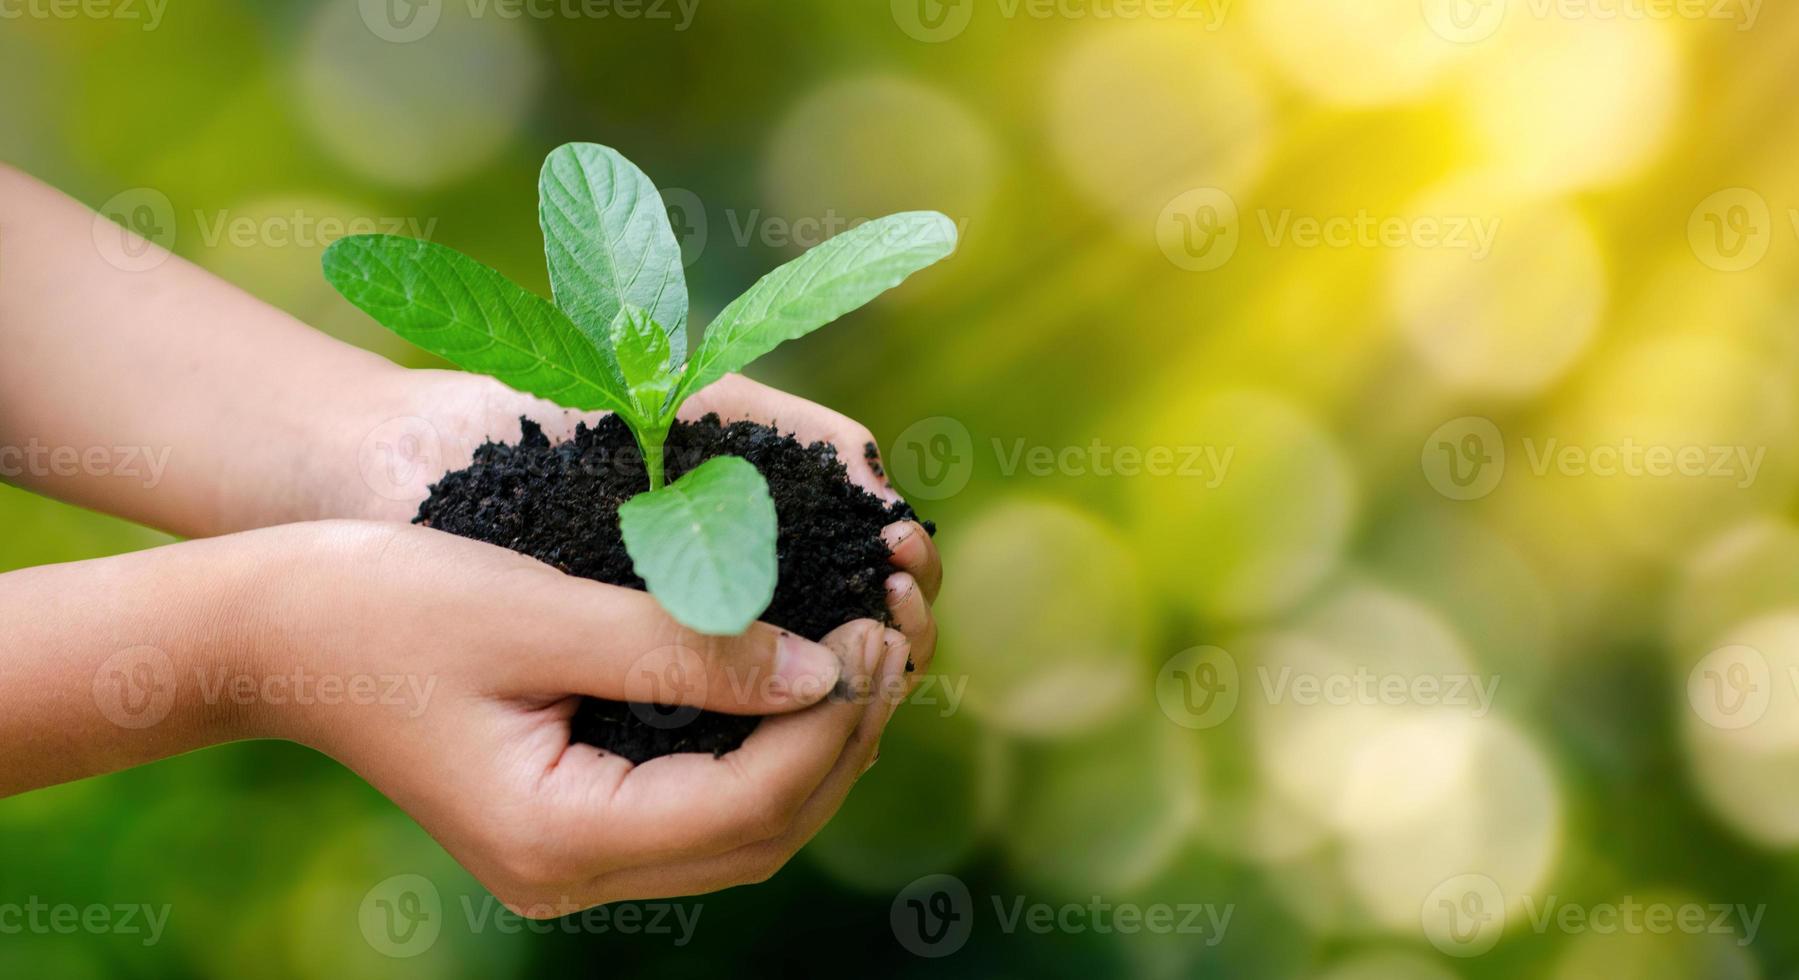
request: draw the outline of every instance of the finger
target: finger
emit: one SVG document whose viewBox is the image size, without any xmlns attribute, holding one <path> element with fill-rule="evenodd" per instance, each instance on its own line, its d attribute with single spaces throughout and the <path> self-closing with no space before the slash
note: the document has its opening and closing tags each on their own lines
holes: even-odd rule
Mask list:
<svg viewBox="0 0 1799 980">
<path fill-rule="evenodd" d="M 571 881 L 621 867 L 717 854 L 781 834 L 790 826 L 803 803 L 826 777 L 865 713 L 869 698 L 848 693 L 871 689 L 884 655 L 883 630 L 876 622 L 862 619 L 833 632 L 825 641 L 845 657 L 847 690 L 804 712 L 769 718 L 736 750 L 719 757 L 690 753 L 666 756 L 620 770 L 615 759 L 583 746 L 571 746 L 550 775 L 561 834 L 571 845 Z"/>
<path fill-rule="evenodd" d="M 620 870 L 601 875 L 582 889 L 593 901 L 646 900 L 696 895 L 765 880 L 790 860 L 839 811 L 856 782 L 868 771 L 878 750 L 880 737 L 904 696 L 906 651 L 903 638 L 888 630 L 888 637 L 894 644 L 883 664 L 878 696 L 846 744 L 830 772 L 803 805 L 788 831 L 768 840 L 752 843 L 712 857 Z"/>
<path fill-rule="evenodd" d="M 739 637 L 700 635 L 676 623 L 653 597 L 645 592 L 573 578 L 539 565 L 542 572 L 510 576 L 506 585 L 468 604 L 466 629 L 491 636 L 494 649 L 517 652 L 506 660 L 508 693 L 552 697 L 575 693 L 617 700 L 691 706 L 735 714 L 778 714 L 808 707 L 823 699 L 841 680 L 841 659 L 829 649 L 780 628 L 757 622 Z"/>
<path fill-rule="evenodd" d="M 916 521 L 900 521 L 883 528 L 882 537 L 890 550 L 892 564 L 913 576 L 922 587 L 927 602 L 935 602 L 942 585 L 942 570 L 939 552 L 931 535 Z"/>
<path fill-rule="evenodd" d="M 890 575 L 885 584 L 888 607 L 894 625 L 905 637 L 911 649 L 912 666 L 915 672 L 921 674 L 929 669 L 934 653 L 937 629 L 930 607 L 915 579 L 907 573 L 898 572 Z"/>
<path fill-rule="evenodd" d="M 867 429 L 850 418 L 825 407 L 737 375 L 728 375 L 688 399 L 678 414 L 688 420 L 715 411 L 723 420 L 752 419 L 792 433 L 802 444 L 821 441 L 835 445 L 850 481 L 891 504 L 901 499 L 885 477 L 884 469 L 877 470 L 879 451 Z"/>
</svg>

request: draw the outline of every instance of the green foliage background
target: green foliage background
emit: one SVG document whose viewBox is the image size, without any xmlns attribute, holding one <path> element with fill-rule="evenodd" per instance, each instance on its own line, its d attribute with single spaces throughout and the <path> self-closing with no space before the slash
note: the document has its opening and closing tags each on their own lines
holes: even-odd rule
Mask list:
<svg viewBox="0 0 1799 980">
<path fill-rule="evenodd" d="M 499 15 L 508 6 L 444 2 L 436 29 L 409 44 L 380 37 L 374 0 L 172 0 L 157 20 L 36 14 L 0 19 L 0 156 L 92 205 L 166 197 L 174 250 L 328 332 L 412 365 L 429 362 L 338 299 L 319 275 L 318 218 L 390 219 L 476 256 L 547 296 L 534 190 L 543 154 L 570 139 L 615 145 L 669 190 L 690 256 L 695 323 L 828 229 L 901 209 L 943 209 L 963 228 L 962 252 L 892 296 L 757 365 L 758 377 L 866 421 L 920 509 L 940 522 L 948 566 L 939 670 L 965 694 L 907 707 L 844 814 L 772 883 L 705 897 L 694 937 L 474 929 L 461 909 L 485 893 L 401 813 L 333 762 L 287 744 L 239 744 L 0 803 L 0 902 L 145 903 L 171 909 L 166 935 L 0 935 L 0 976 L 486 977 L 610 971 L 1217 977 L 1787 976 L 1799 914 L 1799 699 L 1787 670 L 1799 662 L 1794 295 L 1793 10 L 1764 9 L 1752 25 L 1702 18 L 1601 19 L 1520 3 L 1493 35 L 1445 40 L 1418 1 L 1240 0 L 1216 19 L 1092 15 L 1101 3 L 1039 8 L 961 0 L 967 28 L 934 41 L 911 2 L 699 3 L 690 22 L 646 16 Z M 0 570 L 163 544 L 158 534 L 0 486 Z M 1733 934 L 1533 928 L 1526 905 L 1550 899 L 1584 908 L 1633 901 L 1767 906 L 1753 943 Z M 1230 907 L 1223 936 L 1005 928 L 1001 912 L 1016 902 Z M 1400 700 L 1302 706 L 1268 689 L 1287 667 L 1313 676 L 1496 680 L 1490 712 Z M 358 925 L 364 899 L 395 875 L 423 875 L 443 900 L 442 935 L 416 958 L 389 959 Z M 1560 466 L 1548 452 L 1628 445 L 1764 452 L 1754 479 L 1616 474 Z M 955 874 L 973 895 L 968 944 L 937 960 L 907 953 L 890 912 L 926 874 Z M 1506 897 L 1505 935 L 1481 956 L 1447 956 L 1428 922 L 1440 883 L 1485 875 Z M 1732 729 L 1707 707 L 1706 656 L 1731 643 L 1755 647 L 1769 699 L 1761 721 Z M 1493 422 L 1507 455 L 1501 478 L 1472 499 L 1446 466 L 1473 418 Z M 1179 697 L 1201 661 L 1224 671 L 1234 708 L 1200 708 Z M 1427 241 L 1428 223 L 1495 229 L 1489 252 Z M 1118 448 L 1169 450 L 1180 473 L 1120 473 Z M 1333 219 L 1337 237 L 1307 238 L 1307 219 Z"/>
</svg>

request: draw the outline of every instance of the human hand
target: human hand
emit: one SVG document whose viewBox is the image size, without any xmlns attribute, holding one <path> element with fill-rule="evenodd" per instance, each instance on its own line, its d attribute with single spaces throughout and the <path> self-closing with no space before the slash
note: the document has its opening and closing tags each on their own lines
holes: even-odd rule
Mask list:
<svg viewBox="0 0 1799 980">
<path fill-rule="evenodd" d="M 316 454 L 339 465 L 322 465 L 313 470 L 312 498 L 325 502 L 317 517 L 409 522 L 442 475 L 470 465 L 476 448 L 487 440 L 516 441 L 521 437 L 520 415 L 536 420 L 553 442 L 570 438 L 578 422 L 594 423 L 602 414 L 575 412 L 514 390 L 487 376 L 455 371 L 397 370 L 359 395 L 351 423 L 336 422 L 335 445 Z M 865 427 L 838 412 L 737 375 L 729 375 L 692 396 L 681 408 L 680 417 L 689 421 L 714 412 L 726 421 L 749 418 L 792 433 L 802 442 L 824 441 L 835 446 L 852 482 L 887 502 L 900 498 L 869 457 L 876 440 Z M 932 661 L 937 631 L 931 608 L 941 586 L 941 565 L 933 538 L 914 522 L 899 522 L 883 530 L 896 569 L 887 581 L 889 615 L 910 643 L 915 667 L 922 673 Z"/>
<path fill-rule="evenodd" d="M 694 894 L 768 878 L 824 824 L 868 765 L 882 729 L 906 689 L 906 637 L 867 619 L 844 625 L 816 645 L 761 623 L 740 637 L 706 637 L 681 628 L 644 592 L 574 578 L 505 549 L 423 528 L 364 522 L 319 522 L 244 534 L 267 552 L 268 581 L 250 596 L 259 627 L 248 671 L 266 677 L 336 678 L 345 689 L 358 678 L 380 678 L 373 690 L 397 695 L 261 706 L 239 730 L 303 742 L 339 759 L 404 808 L 497 896 L 522 914 L 551 917 L 603 902 Z M 681 704 L 718 711 L 770 715 L 739 749 L 720 757 L 682 753 L 637 764 L 569 740 L 569 723 L 581 696 L 667 701 L 671 678 Z"/>
</svg>

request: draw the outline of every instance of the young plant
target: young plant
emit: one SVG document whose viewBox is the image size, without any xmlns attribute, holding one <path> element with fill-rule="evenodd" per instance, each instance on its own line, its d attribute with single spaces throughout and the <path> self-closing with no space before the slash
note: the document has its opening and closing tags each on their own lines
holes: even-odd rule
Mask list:
<svg viewBox="0 0 1799 980">
<path fill-rule="evenodd" d="M 346 298 L 396 334 L 469 370 L 486 373 L 517 389 L 577 410 L 614 412 L 628 425 L 642 453 L 650 488 L 620 507 L 621 532 L 636 572 L 671 615 L 693 629 L 712 634 L 740 634 L 769 606 L 776 585 L 776 514 L 764 477 L 741 457 L 715 457 L 666 485 L 662 453 L 677 410 L 690 395 L 774 349 L 854 310 L 955 250 L 956 228 L 937 212 L 907 212 L 871 221 L 837 236 L 765 276 L 717 314 L 690 358 L 687 349 L 688 300 L 681 252 L 656 187 L 641 171 L 610 147 L 581 143 L 561 146 L 547 157 L 539 178 L 539 210 L 554 304 L 464 254 L 436 243 L 388 235 L 360 235 L 337 240 L 324 253 L 324 275 Z"/>
</svg>

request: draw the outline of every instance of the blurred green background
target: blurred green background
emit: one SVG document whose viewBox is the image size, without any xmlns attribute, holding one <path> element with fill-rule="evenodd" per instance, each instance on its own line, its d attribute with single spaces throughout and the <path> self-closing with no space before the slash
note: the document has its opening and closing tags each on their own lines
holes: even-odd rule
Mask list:
<svg viewBox="0 0 1799 980">
<path fill-rule="evenodd" d="M 779 4 L 464 0 L 0 1 L 0 155 L 322 329 L 413 365 L 428 361 L 341 302 L 317 271 L 330 220 L 355 219 L 453 244 L 546 293 L 534 175 L 547 150 L 570 139 L 615 145 L 668 190 L 701 323 L 760 274 L 848 222 L 909 208 L 940 208 L 964 228 L 959 256 L 855 316 L 758 364 L 757 376 L 866 421 L 912 500 L 939 523 L 948 570 L 938 681 L 914 698 L 842 815 L 774 881 L 684 903 L 691 935 L 570 919 L 546 936 L 499 926 L 481 889 L 397 809 L 331 761 L 290 745 L 238 744 L 0 803 L 0 903 L 136 904 L 169 911 L 161 937 L 105 931 L 0 933 L 0 976 L 495 977 L 606 971 L 1195 977 L 1784 977 L 1799 967 L 1799 525 L 1795 525 L 1799 132 L 1791 126 L 1799 13 L 1770 2 L 1576 4 L 1567 0 L 788 0 Z M 0 570 L 164 543 L 159 534 L 0 487 Z M 380 916 L 403 906 L 436 924 L 396 934 Z"/>
</svg>

